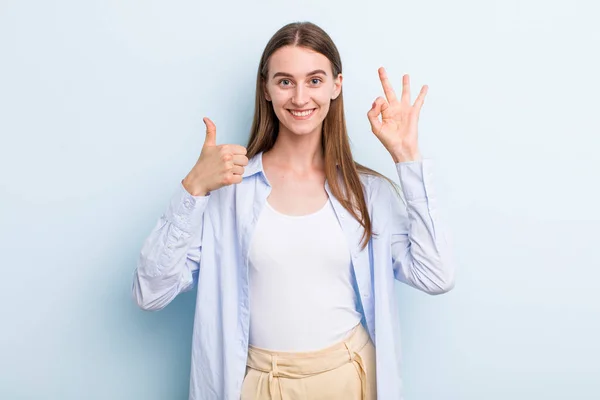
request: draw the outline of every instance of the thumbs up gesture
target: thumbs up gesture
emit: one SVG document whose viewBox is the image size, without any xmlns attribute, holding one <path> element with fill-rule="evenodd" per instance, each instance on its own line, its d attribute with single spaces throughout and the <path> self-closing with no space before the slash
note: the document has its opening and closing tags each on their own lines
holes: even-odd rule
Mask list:
<svg viewBox="0 0 600 400">
<path fill-rule="evenodd" d="M 216 145 L 216 125 L 208 118 L 203 119 L 206 126 L 206 138 L 199 157 L 195 165 L 182 182 L 185 189 L 191 194 L 195 196 L 206 196 L 209 192 L 228 185 L 240 183 L 244 172 L 244 167 L 248 164 L 247 151 L 245 147 L 235 144 Z"/>
</svg>

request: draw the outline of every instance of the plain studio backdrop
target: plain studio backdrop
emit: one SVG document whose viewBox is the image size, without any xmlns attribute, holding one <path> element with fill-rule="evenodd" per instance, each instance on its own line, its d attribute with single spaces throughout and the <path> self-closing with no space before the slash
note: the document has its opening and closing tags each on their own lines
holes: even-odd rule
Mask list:
<svg viewBox="0 0 600 400">
<path fill-rule="evenodd" d="M 187 399 L 195 291 L 181 296 L 160 313 L 140 311 L 131 299 L 131 281 L 141 245 L 166 207 L 171 194 L 196 161 L 205 137 L 202 116 L 210 116 L 217 125 L 218 143 L 246 143 L 253 112 L 256 70 L 261 53 L 272 33 L 288 22 L 310 20 L 330 33 L 342 54 L 347 122 L 356 159 L 396 180 L 393 160 L 371 132 L 365 112 L 382 92 L 376 69 L 385 65 L 398 94 L 404 72 L 410 74 L 414 101 L 422 84 L 430 87 L 419 123 L 421 153 L 435 161 L 435 182 L 441 214 L 447 224 L 458 272 L 455 290 L 442 296 L 429 296 L 399 283 L 397 287 L 401 314 L 405 400 L 599 399 L 600 277 L 600 178 L 599 133 L 600 9 L 594 1 L 497 0 L 493 1 L 229 1 L 0 1 L 0 398 L 8 400 Z"/>
</svg>

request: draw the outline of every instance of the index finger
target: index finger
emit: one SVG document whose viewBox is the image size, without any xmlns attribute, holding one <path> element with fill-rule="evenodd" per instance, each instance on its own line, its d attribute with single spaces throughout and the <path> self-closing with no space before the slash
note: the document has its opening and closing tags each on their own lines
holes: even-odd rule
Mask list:
<svg viewBox="0 0 600 400">
<path fill-rule="evenodd" d="M 379 75 L 384 91 L 386 97 L 389 104 L 390 103 L 395 102 L 397 99 L 396 95 L 387 76 L 387 74 L 384 68 L 380 67 L 378 71 Z"/>
<path fill-rule="evenodd" d="M 246 155 L 247 153 L 247 149 L 243 146 L 235 144 L 231 144 L 227 147 L 229 147 L 233 155 Z"/>
</svg>

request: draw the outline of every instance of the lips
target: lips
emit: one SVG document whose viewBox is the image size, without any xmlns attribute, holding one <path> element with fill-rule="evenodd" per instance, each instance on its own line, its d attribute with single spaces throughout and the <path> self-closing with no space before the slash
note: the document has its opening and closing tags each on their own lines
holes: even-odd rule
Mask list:
<svg viewBox="0 0 600 400">
<path fill-rule="evenodd" d="M 309 110 L 304 110 L 300 111 L 294 110 L 288 110 L 292 116 L 296 119 L 305 119 L 309 118 L 313 114 L 316 109 L 311 109 Z"/>
</svg>

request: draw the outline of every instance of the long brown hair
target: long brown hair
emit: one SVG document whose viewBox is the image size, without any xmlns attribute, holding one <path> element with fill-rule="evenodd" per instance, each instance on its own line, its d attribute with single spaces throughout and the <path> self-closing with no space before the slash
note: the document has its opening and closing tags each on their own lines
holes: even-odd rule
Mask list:
<svg viewBox="0 0 600 400">
<path fill-rule="evenodd" d="M 362 185 L 359 177 L 360 173 L 382 177 L 392 184 L 398 193 L 395 183 L 383 175 L 354 161 L 351 150 L 345 121 L 342 92 L 331 102 L 329 111 L 323 122 L 322 133 L 322 145 L 325 167 L 325 175 L 333 194 L 343 206 L 363 226 L 362 248 L 365 247 L 373 234 L 371 220 L 368 212 Z M 286 25 L 277 31 L 266 45 L 259 63 L 256 86 L 255 111 L 247 149 L 247 157 L 251 158 L 261 152 L 269 151 L 274 145 L 279 132 L 279 123 L 272 105 L 265 98 L 263 86 L 268 79 L 268 61 L 274 52 L 283 46 L 298 46 L 310 49 L 326 56 L 331 62 L 334 78 L 342 72 L 341 57 L 334 43 L 328 34 L 315 24 L 308 22 L 297 22 Z"/>
</svg>

